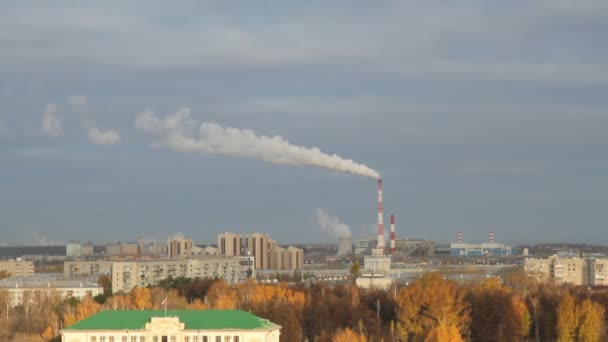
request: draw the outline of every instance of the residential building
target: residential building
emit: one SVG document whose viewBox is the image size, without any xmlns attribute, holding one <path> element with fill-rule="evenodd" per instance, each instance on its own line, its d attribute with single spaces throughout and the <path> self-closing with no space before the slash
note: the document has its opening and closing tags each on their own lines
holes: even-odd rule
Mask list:
<svg viewBox="0 0 608 342">
<path fill-rule="evenodd" d="M 204 278 L 221 278 L 225 280 L 230 284 L 234 284 L 241 280 L 246 280 L 241 277 L 242 273 L 241 268 L 241 260 L 236 257 L 212 257 L 208 258 L 194 258 L 184 259 L 132 261 L 118 261 L 112 262 L 112 288 L 113 292 L 122 291 L 127 292 L 136 286 L 143 287 L 155 284 L 169 277 Z"/>
<path fill-rule="evenodd" d="M 592 259 L 588 261 L 589 285 L 594 286 L 608 286 L 608 259 Z"/>
<path fill-rule="evenodd" d="M 218 248 L 221 255 L 228 256 L 242 256 L 242 238 L 240 234 L 226 232 L 226 233 L 218 235 Z"/>
<path fill-rule="evenodd" d="M 245 249 L 255 258 L 255 268 L 261 270 L 270 269 L 270 251 L 275 248 L 276 242 L 270 238 L 267 234 L 253 233 L 244 236 L 245 245 Z"/>
<path fill-rule="evenodd" d="M 103 311 L 61 330 L 62 341 L 67 342 L 279 342 L 281 326 L 247 312 L 238 310 L 178 310 L 162 311 L 144 310 L 140 311 Z"/>
<path fill-rule="evenodd" d="M 562 257 L 554 255 L 547 258 L 525 258 L 524 267 L 527 274 L 541 282 L 548 282 L 557 285 L 565 284 L 578 285 L 588 285 L 588 271 L 586 261 L 582 258 L 571 256 Z"/>
<path fill-rule="evenodd" d="M 13 277 L 29 277 L 34 275 L 34 265 L 32 261 L 28 261 L 22 260 L 18 258 L 17 260 L 0 261 L 0 272 L 4 271 L 4 272 L 8 273 Z"/>
<path fill-rule="evenodd" d="M 177 237 L 168 241 L 167 256 L 170 258 L 177 258 L 192 255 L 193 241 L 194 240 L 190 239 L 181 237 Z"/>
<path fill-rule="evenodd" d="M 101 275 L 110 275 L 112 270 L 112 261 L 96 260 L 98 261 L 64 261 L 64 277 L 68 278 L 77 277 L 91 277 L 95 278 Z"/>
<path fill-rule="evenodd" d="M 71 298 L 83 299 L 86 296 L 96 296 L 103 293 L 103 288 L 94 282 L 57 280 L 41 279 L 32 279 L 32 276 L 27 278 L 11 278 L 7 280 L 0 281 L 0 291 L 4 290 L 8 292 L 8 305 L 14 307 L 23 304 L 28 301 L 37 305 L 34 301 L 38 300 L 43 296 L 58 296 L 62 299 Z"/>
<path fill-rule="evenodd" d="M 71 258 L 79 258 L 81 255 L 81 244 L 79 243 L 67 243 L 66 246 L 66 257 Z"/>
</svg>

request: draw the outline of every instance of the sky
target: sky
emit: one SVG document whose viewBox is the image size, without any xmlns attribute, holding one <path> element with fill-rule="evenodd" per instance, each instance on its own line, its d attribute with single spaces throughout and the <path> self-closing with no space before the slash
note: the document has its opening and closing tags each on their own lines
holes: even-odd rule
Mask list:
<svg viewBox="0 0 608 342">
<path fill-rule="evenodd" d="M 608 3 L 604 0 L 574 1 L 293 1 L 182 1 L 170 4 L 163 1 L 64 1 L 42 2 L 2 1 L 0 12 L 0 244 L 53 244 L 68 241 L 130 241 L 140 237 L 162 241 L 180 232 L 201 244 L 215 243 L 218 232 L 267 232 L 281 244 L 337 241 L 316 215 L 320 210 L 348 226 L 354 239 L 374 236 L 376 216 L 376 182 L 374 178 L 267 156 L 259 150 L 279 140 L 296 147 L 315 148 L 380 173 L 384 182 L 385 223 L 390 212 L 396 214 L 398 236 L 450 242 L 462 231 L 466 242 L 482 242 L 492 230 L 497 241 L 512 243 L 561 242 L 608 243 L 608 25 Z M 270 137 L 258 145 L 260 136 Z"/>
</svg>

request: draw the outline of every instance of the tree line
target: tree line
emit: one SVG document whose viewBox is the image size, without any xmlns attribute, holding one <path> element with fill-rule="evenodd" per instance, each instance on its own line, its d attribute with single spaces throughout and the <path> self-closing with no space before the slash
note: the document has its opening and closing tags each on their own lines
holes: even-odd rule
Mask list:
<svg viewBox="0 0 608 342">
<path fill-rule="evenodd" d="M 608 304 L 608 292 L 570 286 L 552 286 L 537 283 L 527 277 L 522 270 L 512 270 L 502 274 L 500 278 L 490 278 L 481 283 L 462 283 L 446 280 L 440 273 L 427 273 L 407 286 L 395 284 L 388 290 L 365 290 L 351 284 L 333 286 L 323 283 L 296 283 L 262 284 L 252 280 L 232 286 L 220 279 L 207 279 L 169 278 L 153 286 L 143 288 L 137 287 L 128 293 L 109 293 L 109 279 L 100 277 L 99 282 L 107 288 L 103 295 L 81 299 L 62 299 L 58 293 L 29 293 L 24 296 L 24 304 L 14 308 L 9 307 L 7 291 L 0 291 L 0 341 L 57 340 L 60 329 L 103 310 L 124 310 L 163 309 L 162 301 L 167 298 L 167 309 L 192 310 L 217 309 L 239 309 L 251 312 L 282 326 L 281 341 L 315 341 L 320 342 L 339 341 L 450 341 L 454 342 L 463 341 L 603 341 L 605 337 L 606 308 Z"/>
</svg>

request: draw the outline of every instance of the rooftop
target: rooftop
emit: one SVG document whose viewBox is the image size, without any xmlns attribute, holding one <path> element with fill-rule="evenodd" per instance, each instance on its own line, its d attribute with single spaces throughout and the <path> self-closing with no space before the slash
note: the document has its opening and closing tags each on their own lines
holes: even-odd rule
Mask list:
<svg viewBox="0 0 608 342">
<path fill-rule="evenodd" d="M 149 323 L 152 317 L 178 317 L 180 322 L 185 323 L 185 330 L 211 330 L 234 329 L 245 329 L 249 330 L 258 329 L 274 329 L 280 326 L 245 311 L 237 310 L 170 310 L 166 311 L 158 310 L 119 310 L 117 311 L 102 311 L 63 330 L 143 330 L 146 323 Z"/>
</svg>

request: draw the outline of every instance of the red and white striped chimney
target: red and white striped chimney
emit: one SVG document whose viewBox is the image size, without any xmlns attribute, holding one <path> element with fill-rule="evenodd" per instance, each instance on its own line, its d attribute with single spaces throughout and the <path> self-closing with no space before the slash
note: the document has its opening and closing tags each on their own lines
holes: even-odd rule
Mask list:
<svg viewBox="0 0 608 342">
<path fill-rule="evenodd" d="M 494 235 L 493 231 L 490 231 L 489 234 L 489 243 L 494 243 Z"/>
<path fill-rule="evenodd" d="M 390 254 L 394 254 L 395 250 L 396 250 L 395 245 L 395 215 L 393 214 L 391 214 L 391 218 L 390 235 Z"/>
<path fill-rule="evenodd" d="M 383 189 L 382 180 L 378 178 L 378 235 L 377 240 L 378 238 L 377 248 L 380 249 L 384 249 L 385 245 L 384 240 L 384 235 L 383 212 Z"/>
<path fill-rule="evenodd" d="M 463 243 L 463 234 L 464 233 L 460 232 L 458 234 L 458 243 Z"/>
</svg>

